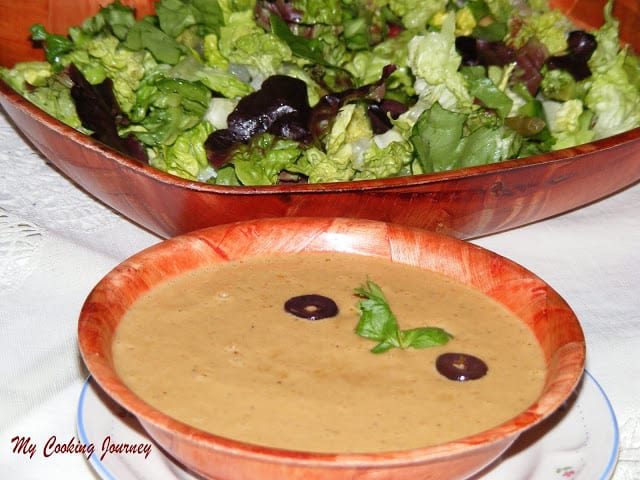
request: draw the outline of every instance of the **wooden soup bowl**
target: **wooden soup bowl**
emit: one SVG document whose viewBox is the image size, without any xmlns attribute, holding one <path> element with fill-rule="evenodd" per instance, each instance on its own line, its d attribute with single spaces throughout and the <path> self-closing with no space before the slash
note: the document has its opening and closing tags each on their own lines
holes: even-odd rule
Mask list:
<svg viewBox="0 0 640 480">
<path fill-rule="evenodd" d="M 357 479 L 436 480 L 466 478 L 494 461 L 514 442 L 518 435 L 551 415 L 571 394 L 581 378 L 585 361 L 585 341 L 578 319 L 563 299 L 545 282 L 522 267 L 498 255 L 467 242 L 420 229 L 366 220 L 308 218 L 256 220 L 208 228 L 161 242 L 126 260 L 103 278 L 89 295 L 80 313 L 78 331 L 80 351 L 89 370 L 99 385 L 118 403 L 133 414 L 152 438 L 172 456 L 188 468 L 208 478 L 219 480 L 338 480 Z M 209 265 L 267 254 L 329 251 L 377 257 L 442 273 L 474 288 L 503 304 L 520 318 L 533 332 L 544 354 L 547 371 L 543 390 L 536 401 L 516 417 L 481 433 L 439 445 L 402 451 L 366 454 L 333 454 L 293 451 L 259 446 L 207 433 L 170 418 L 141 400 L 122 382 L 113 366 L 112 342 L 122 316 L 141 295 L 177 275 Z"/>
</svg>

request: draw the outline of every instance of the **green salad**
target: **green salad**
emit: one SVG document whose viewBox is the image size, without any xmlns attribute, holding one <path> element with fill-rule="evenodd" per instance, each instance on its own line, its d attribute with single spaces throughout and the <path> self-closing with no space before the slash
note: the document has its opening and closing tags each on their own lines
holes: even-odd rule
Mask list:
<svg viewBox="0 0 640 480">
<path fill-rule="evenodd" d="M 182 178 L 221 185 L 261 185 L 334 182 L 393 177 L 443 171 L 519 158 L 590 142 L 640 126 L 640 60 L 628 47 L 620 45 L 618 20 L 612 16 L 612 0 L 604 8 L 605 23 L 596 31 L 583 31 L 541 0 L 159 0 L 154 15 L 136 19 L 134 11 L 116 1 L 62 35 L 48 32 L 40 23 L 30 27 L 31 38 L 44 49 L 46 61 L 22 62 L 9 69 L 0 69 L 0 77 L 29 100 L 59 120 L 140 161 Z"/>
</svg>

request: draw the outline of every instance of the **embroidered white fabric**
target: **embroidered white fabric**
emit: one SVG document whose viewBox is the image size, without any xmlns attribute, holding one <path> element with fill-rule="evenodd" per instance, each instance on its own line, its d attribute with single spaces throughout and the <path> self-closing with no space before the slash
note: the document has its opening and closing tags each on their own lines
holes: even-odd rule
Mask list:
<svg viewBox="0 0 640 480">
<path fill-rule="evenodd" d="M 41 446 L 54 435 L 61 443 L 77 437 L 75 430 L 78 395 L 87 373 L 79 356 L 76 344 L 76 324 L 79 311 L 86 296 L 97 281 L 126 257 L 161 239 L 133 224 L 74 185 L 34 150 L 16 130 L 4 113 L 0 111 L 0 468 L 3 478 L 87 479 L 93 475 L 83 455 L 30 456 L 13 451 L 13 437 L 28 437 Z M 620 427 L 620 455 L 614 480 L 640 479 L 640 381 L 640 297 L 639 293 L 640 269 L 640 184 L 623 192 L 576 211 L 529 226 L 479 239 L 474 242 L 515 260 L 544 278 L 563 295 L 581 319 L 588 342 L 588 369 L 601 384 L 613 404 Z"/>
</svg>

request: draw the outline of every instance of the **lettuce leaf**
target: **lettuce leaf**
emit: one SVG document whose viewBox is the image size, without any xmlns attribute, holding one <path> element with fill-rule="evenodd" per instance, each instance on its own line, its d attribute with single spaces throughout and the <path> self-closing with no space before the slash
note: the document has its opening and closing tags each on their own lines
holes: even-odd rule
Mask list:
<svg viewBox="0 0 640 480">
<path fill-rule="evenodd" d="M 253 22 L 252 11 L 233 14 L 227 24 L 222 28 L 218 42 L 219 51 L 230 63 L 245 66 L 253 77 L 253 85 L 259 85 L 265 78 L 277 74 L 282 64 L 292 60 L 292 52 L 289 46 L 274 34 L 263 30 Z"/>
<path fill-rule="evenodd" d="M 392 12 L 401 19 L 403 25 L 409 29 L 423 29 L 431 17 L 435 14 L 444 10 L 449 0 L 389 0 L 389 7 Z"/>
<path fill-rule="evenodd" d="M 178 38 L 186 29 L 195 28 L 201 38 L 210 33 L 219 33 L 220 26 L 224 24 L 223 12 L 217 1 L 203 0 L 162 0 L 156 4 L 155 9 L 158 19 L 160 27 L 166 34 L 173 38 Z"/>
<path fill-rule="evenodd" d="M 149 159 L 149 164 L 161 170 L 185 179 L 207 181 L 207 178 L 202 178 L 202 172 L 207 170 L 208 164 L 207 156 L 204 147 L 204 142 L 213 129 L 209 122 L 203 121 L 194 127 L 180 134 L 171 145 L 159 145 L 148 149 Z"/>
<path fill-rule="evenodd" d="M 462 109 L 467 109 L 471 107 L 473 99 L 468 90 L 466 82 L 459 70 L 462 59 L 455 46 L 455 19 L 453 15 L 449 15 L 443 20 L 441 31 L 432 31 L 415 37 L 409 42 L 407 63 L 416 77 L 415 90 L 428 107 L 438 102 L 447 108 Z"/>
<path fill-rule="evenodd" d="M 77 113 L 70 89 L 71 83 L 66 75 L 54 74 L 52 67 L 48 62 L 24 62 L 16 65 L 11 69 L 0 68 L 0 77 L 28 100 L 49 114 L 66 124 L 87 134 L 92 133 L 81 125 L 82 123 Z"/>
<path fill-rule="evenodd" d="M 237 178 L 244 185 L 270 185 L 278 183 L 278 177 L 281 171 L 285 170 L 296 162 L 301 153 L 301 145 L 296 141 L 280 138 L 268 133 L 264 133 L 252 138 L 250 142 L 235 149 L 228 162 L 234 165 Z"/>
<path fill-rule="evenodd" d="M 356 171 L 353 178 L 358 180 L 367 179 L 385 178 L 410 174 L 410 165 L 413 159 L 413 150 L 412 145 L 402 139 L 399 141 L 392 141 L 384 145 L 380 145 L 375 139 L 364 153 L 353 162 L 353 167 Z"/>
<path fill-rule="evenodd" d="M 410 144 L 394 131 L 390 130 L 387 134 L 372 136 L 371 128 L 362 105 L 350 103 L 341 108 L 331 130 L 325 139 L 325 151 L 315 147 L 306 148 L 301 158 L 292 170 L 303 174 L 308 177 L 309 183 L 317 183 L 391 177 L 409 173 L 410 165 L 413 159 L 413 150 Z"/>
<path fill-rule="evenodd" d="M 510 40 L 516 49 L 523 46 L 532 39 L 539 41 L 545 46 L 548 54 L 552 55 L 563 52 L 567 49 L 567 36 L 570 31 L 575 28 L 571 22 L 558 10 L 549 10 L 545 3 L 543 11 L 529 12 L 520 16 L 521 25 L 515 34 L 510 34 Z"/>
<path fill-rule="evenodd" d="M 483 121 L 479 121 L 474 115 L 448 110 L 437 103 L 430 108 L 424 111 L 413 127 L 410 140 L 414 147 L 419 161 L 424 172 L 438 172 L 472 166 L 483 165 L 503 161 L 516 156 L 522 145 L 522 138 L 514 131 L 501 125 L 490 117 Z"/>
<path fill-rule="evenodd" d="M 628 47 L 620 49 L 619 36 L 619 21 L 612 16 L 612 2 L 610 1 L 605 5 L 604 12 L 605 23 L 595 34 L 598 45 L 589 61 L 589 65 L 593 73 L 589 81 L 589 89 L 584 100 L 586 107 L 593 111 L 595 115 L 595 121 L 594 130 L 596 139 L 603 138 L 640 126 L 640 90 L 638 80 L 634 76 L 634 72 L 627 60 L 629 53 Z"/>
<path fill-rule="evenodd" d="M 555 140 L 552 148 L 555 150 L 591 142 L 594 138 L 596 133 L 591 129 L 591 121 L 593 113 L 585 109 L 582 101 L 578 99 L 573 99 L 563 102 L 547 101 L 543 103 L 549 128 Z"/>
<path fill-rule="evenodd" d="M 192 128 L 201 122 L 208 109 L 212 94 L 210 90 L 201 82 L 193 82 L 176 78 L 169 78 L 159 72 L 152 77 L 148 77 L 136 93 L 136 103 L 131 111 L 130 117 L 134 124 L 122 130 L 121 134 L 133 133 L 141 142 L 148 146 L 172 145 L 183 132 Z"/>
</svg>

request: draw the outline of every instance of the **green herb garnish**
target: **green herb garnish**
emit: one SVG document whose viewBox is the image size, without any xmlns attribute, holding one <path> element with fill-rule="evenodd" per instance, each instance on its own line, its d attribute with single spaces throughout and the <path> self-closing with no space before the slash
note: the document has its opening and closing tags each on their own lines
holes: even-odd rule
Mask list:
<svg viewBox="0 0 640 480">
<path fill-rule="evenodd" d="M 371 353 L 383 353 L 394 347 L 403 349 L 410 348 L 425 348 L 444 345 L 453 337 L 450 333 L 439 327 L 425 327 L 403 330 L 399 328 L 397 320 L 391 309 L 381 288 L 374 281 L 369 280 L 359 288 L 354 289 L 354 293 L 362 297 L 358 304 L 358 308 L 360 312 L 360 319 L 354 332 L 362 337 L 379 342 L 376 346 L 371 349 Z"/>
</svg>

